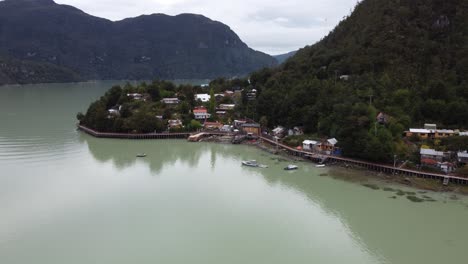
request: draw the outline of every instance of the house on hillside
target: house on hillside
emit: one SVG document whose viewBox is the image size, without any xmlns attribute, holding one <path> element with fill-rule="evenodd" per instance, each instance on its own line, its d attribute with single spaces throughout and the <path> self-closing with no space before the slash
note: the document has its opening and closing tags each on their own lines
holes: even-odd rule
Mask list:
<svg viewBox="0 0 468 264">
<path fill-rule="evenodd" d="M 214 95 L 216 102 L 217 102 L 221 101 L 224 97 L 224 93 L 220 93 L 218 94 L 214 94 Z"/>
<path fill-rule="evenodd" d="M 209 94 L 196 94 L 195 96 L 195 100 L 198 101 L 205 102 L 209 102 L 209 101 L 211 97 Z"/>
<path fill-rule="evenodd" d="M 350 79 L 350 75 L 341 75 L 339 78 L 340 80 L 347 81 Z"/>
<path fill-rule="evenodd" d="M 161 101 L 161 102 L 166 104 L 167 105 L 178 105 L 180 102 L 181 101 L 177 98 L 163 98 Z"/>
<path fill-rule="evenodd" d="M 243 119 L 241 120 L 234 120 L 233 124 L 234 126 L 234 128 L 239 129 L 240 129 L 243 124 L 247 123 L 247 120 L 243 120 Z"/>
<path fill-rule="evenodd" d="M 334 153 L 335 151 L 336 146 L 338 142 L 339 141 L 335 138 L 332 138 L 318 144 L 317 147 L 323 152 L 329 155 Z"/>
<path fill-rule="evenodd" d="M 388 121 L 388 119 L 386 115 L 382 112 L 381 112 L 377 115 L 376 119 L 379 124 L 386 124 Z"/>
<path fill-rule="evenodd" d="M 225 98 L 226 97 L 230 97 L 234 96 L 234 92 L 230 90 L 226 90 L 224 93 Z"/>
<path fill-rule="evenodd" d="M 219 129 L 221 130 L 219 131 L 228 132 L 232 132 L 233 130 L 233 126 L 229 125 L 225 125 Z"/>
<path fill-rule="evenodd" d="M 405 132 L 405 137 L 417 136 L 422 139 L 436 139 L 448 137 L 455 135 L 455 131 L 454 130 L 442 129 L 437 129 L 437 128 L 436 124 L 425 124 L 423 129 L 419 128 L 410 128 L 410 130 Z"/>
<path fill-rule="evenodd" d="M 249 100 L 255 100 L 257 96 L 257 90 L 255 89 L 253 89 L 251 90 L 246 93 L 248 101 Z"/>
<path fill-rule="evenodd" d="M 279 138 L 280 138 L 284 137 L 286 133 L 286 129 L 284 127 L 280 126 L 277 127 L 272 130 L 273 137 L 274 136 L 275 136 Z"/>
<path fill-rule="evenodd" d="M 288 130 L 288 136 L 292 136 L 297 135 L 295 136 L 299 135 L 303 135 L 304 133 L 302 128 L 295 126 L 297 127 L 293 127 L 293 128 Z"/>
<path fill-rule="evenodd" d="M 115 105 L 115 106 L 107 110 L 108 111 L 108 115 L 107 118 L 111 118 L 120 116 L 120 112 L 122 109 L 122 105 Z"/>
<path fill-rule="evenodd" d="M 318 141 L 310 140 L 304 140 L 302 143 L 302 149 L 305 151 L 315 151 L 316 149 L 317 144 L 318 146 Z"/>
<path fill-rule="evenodd" d="M 177 119 L 173 119 L 175 120 L 168 120 L 168 129 L 176 129 L 183 128 L 183 124 L 181 120 Z"/>
<path fill-rule="evenodd" d="M 211 117 L 211 114 L 208 113 L 206 108 L 195 108 L 193 111 L 193 112 L 195 119 L 199 120 L 203 120 L 207 119 Z"/>
<path fill-rule="evenodd" d="M 251 134 L 255 136 L 260 136 L 261 132 L 261 128 L 260 124 L 256 123 L 246 123 L 241 125 L 241 130 L 246 133 L 249 134 Z"/>
<path fill-rule="evenodd" d="M 236 105 L 234 104 L 220 104 L 217 109 L 217 110 L 226 111 L 230 110 L 234 110 L 234 109 Z"/>
<path fill-rule="evenodd" d="M 458 152 L 457 155 L 457 159 L 458 163 L 466 165 L 467 163 L 468 165 L 468 155 L 467 151 L 463 151 L 465 152 Z"/>
<path fill-rule="evenodd" d="M 204 129 L 211 130 L 220 130 L 224 125 L 222 123 L 216 122 L 205 122 L 204 125 Z"/>
<path fill-rule="evenodd" d="M 143 95 L 139 93 L 130 93 L 126 95 L 128 96 L 126 97 L 129 97 L 135 100 L 141 100 L 143 99 Z"/>
<path fill-rule="evenodd" d="M 444 157 L 446 156 L 444 152 L 433 150 L 435 149 L 427 149 L 421 148 L 420 151 L 421 160 L 421 164 L 433 165 L 439 163 L 437 162 L 442 162 L 444 161 Z"/>
<path fill-rule="evenodd" d="M 447 152 L 437 151 L 433 149 L 427 149 L 421 148 L 420 150 L 420 154 L 421 158 L 420 161 L 421 165 L 432 167 L 440 170 L 446 173 L 449 173 L 453 171 L 455 167 L 454 163 L 451 162 L 451 152 Z"/>
<path fill-rule="evenodd" d="M 219 117 L 225 117 L 227 113 L 226 111 L 216 111 L 216 115 Z"/>
</svg>

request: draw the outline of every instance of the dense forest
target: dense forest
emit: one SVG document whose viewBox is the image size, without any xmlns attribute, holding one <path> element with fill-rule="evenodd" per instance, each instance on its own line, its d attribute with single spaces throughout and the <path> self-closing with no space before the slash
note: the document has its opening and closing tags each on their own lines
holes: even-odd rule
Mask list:
<svg viewBox="0 0 468 264">
<path fill-rule="evenodd" d="M 467 129 L 468 122 L 468 2 L 463 0 L 364 0 L 356 5 L 354 12 L 343 20 L 330 34 L 316 44 L 304 48 L 278 68 L 261 70 L 251 74 L 250 82 L 258 91 L 258 101 L 251 104 L 249 115 L 266 118 L 270 126 L 281 125 L 289 127 L 303 125 L 307 133 L 338 138 L 345 155 L 376 161 L 391 161 L 395 154 L 403 158 L 407 155 L 409 146 L 402 138 L 403 131 L 411 127 L 420 127 L 425 123 L 436 123 L 439 128 Z M 384 113 L 384 122 L 377 122 L 378 113 Z"/>
<path fill-rule="evenodd" d="M 217 116 L 215 112 L 217 104 L 232 104 L 237 103 L 240 108 L 244 100 L 235 96 L 215 98 L 214 93 L 224 92 L 226 85 L 245 84 L 247 80 L 238 80 L 226 81 L 222 78 L 212 82 L 209 90 L 200 86 L 195 86 L 184 84 L 177 86 L 171 82 L 165 81 L 154 81 L 148 84 L 144 82 L 137 85 L 132 85 L 128 83 L 122 87 L 118 85 L 111 88 L 102 96 L 90 105 L 86 113 L 78 113 L 77 117 L 81 125 L 103 132 L 132 133 L 146 133 L 172 131 L 170 132 L 178 132 L 194 131 L 203 127 L 201 121 L 214 121 L 222 123 L 231 123 L 237 117 L 234 110 L 227 110 L 223 116 Z M 212 116 L 203 120 L 195 119 L 193 111 L 196 107 L 205 109 Z M 210 93 L 210 100 L 206 102 L 194 99 L 196 93 Z M 164 98 L 178 99 L 178 103 L 170 104 L 164 103 Z M 178 123 L 174 126 L 170 126 L 171 120 Z"/>
</svg>

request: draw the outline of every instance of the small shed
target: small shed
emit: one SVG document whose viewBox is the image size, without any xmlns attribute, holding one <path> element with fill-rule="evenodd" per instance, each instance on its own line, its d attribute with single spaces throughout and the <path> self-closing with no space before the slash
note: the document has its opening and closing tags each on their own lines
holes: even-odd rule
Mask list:
<svg viewBox="0 0 468 264">
<path fill-rule="evenodd" d="M 318 143 L 317 141 L 311 140 L 304 140 L 302 144 L 302 146 L 303 150 L 310 151 L 314 150 L 314 148 Z"/>
<path fill-rule="evenodd" d="M 244 123 L 246 124 L 242 124 L 241 127 L 242 131 L 243 131 L 248 134 L 250 133 L 256 136 L 259 136 L 261 133 L 261 128 L 260 124 L 256 123 Z"/>
</svg>

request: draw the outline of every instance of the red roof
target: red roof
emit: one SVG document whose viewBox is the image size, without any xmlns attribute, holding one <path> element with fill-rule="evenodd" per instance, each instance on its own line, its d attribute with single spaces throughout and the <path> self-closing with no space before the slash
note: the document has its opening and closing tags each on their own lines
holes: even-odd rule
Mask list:
<svg viewBox="0 0 468 264">
<path fill-rule="evenodd" d="M 194 108 L 193 113 L 207 113 L 207 109 L 195 109 Z"/>
<path fill-rule="evenodd" d="M 431 165 L 435 165 L 439 163 L 435 160 L 431 159 L 424 158 L 426 159 L 421 159 L 421 163 Z"/>
</svg>

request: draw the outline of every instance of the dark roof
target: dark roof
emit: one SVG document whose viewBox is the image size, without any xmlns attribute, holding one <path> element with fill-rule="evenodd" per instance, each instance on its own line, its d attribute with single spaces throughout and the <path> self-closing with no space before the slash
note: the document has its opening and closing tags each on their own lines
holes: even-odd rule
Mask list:
<svg viewBox="0 0 468 264">
<path fill-rule="evenodd" d="M 242 124 L 241 127 L 255 127 L 260 128 L 260 124 L 254 123 L 244 123 L 246 124 Z"/>
</svg>

